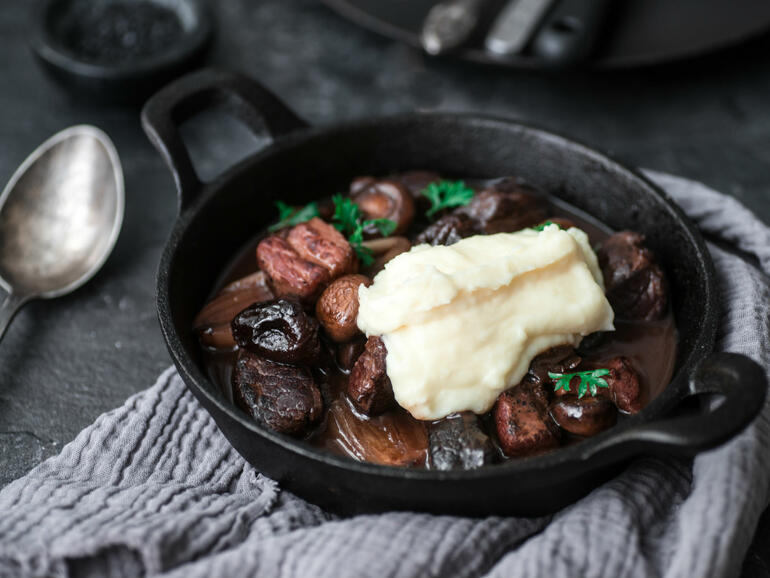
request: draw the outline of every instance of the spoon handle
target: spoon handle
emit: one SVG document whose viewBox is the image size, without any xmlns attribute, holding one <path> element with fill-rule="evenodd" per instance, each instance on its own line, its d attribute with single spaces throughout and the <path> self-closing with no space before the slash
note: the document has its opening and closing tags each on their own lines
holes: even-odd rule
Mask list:
<svg viewBox="0 0 770 578">
<path fill-rule="evenodd" d="M 11 292 L 7 294 L 0 307 L 0 342 L 7 328 L 17 312 L 26 301 L 27 299 L 23 296 Z"/>
</svg>

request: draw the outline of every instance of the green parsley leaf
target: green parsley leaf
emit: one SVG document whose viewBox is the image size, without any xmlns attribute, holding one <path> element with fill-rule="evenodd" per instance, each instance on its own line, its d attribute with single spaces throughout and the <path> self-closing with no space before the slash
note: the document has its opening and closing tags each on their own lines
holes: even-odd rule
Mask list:
<svg viewBox="0 0 770 578">
<path fill-rule="evenodd" d="M 383 219 L 363 220 L 363 215 L 359 208 L 349 197 L 345 197 L 341 194 L 337 194 L 332 197 L 335 208 L 333 223 L 338 230 L 348 237 L 348 241 L 356 253 L 360 261 L 365 267 L 371 265 L 375 260 L 372 250 L 362 245 L 364 228 L 371 225 L 375 227 L 384 236 L 388 236 L 396 230 L 397 223 L 389 219 Z"/>
<path fill-rule="evenodd" d="M 360 261 L 365 267 L 370 265 L 375 261 L 373 252 L 370 248 L 363 246 L 363 225 L 359 224 L 354 232 L 349 236 L 348 240 L 358 257 Z"/>
<path fill-rule="evenodd" d="M 363 244 L 363 227 L 359 224 L 356 229 L 350 235 L 348 238 L 349 243 L 354 246 Z"/>
<path fill-rule="evenodd" d="M 341 194 L 335 194 L 332 198 L 335 208 L 335 212 L 333 216 L 334 225 L 342 234 L 351 235 L 359 225 L 362 218 L 361 212 L 359 208 L 349 197 L 345 197 Z"/>
<path fill-rule="evenodd" d="M 556 225 L 559 229 L 564 230 L 566 230 L 562 226 L 549 220 L 547 220 L 542 223 L 530 228 L 536 231 L 542 231 L 547 227 L 551 225 Z"/>
<path fill-rule="evenodd" d="M 578 388 L 578 397 L 581 398 L 589 391 L 591 395 L 596 396 L 599 387 L 609 388 L 607 381 L 601 377 L 610 373 L 610 369 L 600 369 L 564 374 L 548 372 L 549 377 L 556 380 L 554 391 L 562 390 L 566 392 L 570 392 L 570 383 L 576 376 L 580 380 Z"/>
<path fill-rule="evenodd" d="M 444 180 L 431 183 L 421 191 L 421 195 L 425 196 L 431 203 L 430 209 L 426 212 L 426 216 L 430 219 L 438 212 L 444 209 L 454 207 L 465 206 L 470 202 L 474 195 L 474 191 L 465 185 L 464 181 L 451 181 Z"/>
<path fill-rule="evenodd" d="M 279 213 L 279 221 L 267 228 L 272 232 L 289 226 L 293 226 L 319 216 L 318 206 L 316 202 L 312 202 L 305 206 L 299 208 L 293 207 L 281 201 L 276 201 L 275 205 Z"/>
</svg>

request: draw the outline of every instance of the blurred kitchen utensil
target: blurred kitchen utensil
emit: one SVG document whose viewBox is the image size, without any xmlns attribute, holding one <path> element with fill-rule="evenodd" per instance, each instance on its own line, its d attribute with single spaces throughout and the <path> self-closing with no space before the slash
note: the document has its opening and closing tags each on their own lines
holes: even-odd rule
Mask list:
<svg viewBox="0 0 770 578">
<path fill-rule="evenodd" d="M 559 0 L 558 4 L 548 15 L 532 41 L 531 51 L 534 56 L 554 65 L 570 65 L 588 60 L 594 53 L 599 43 L 612 4 L 611 0 Z"/>
<path fill-rule="evenodd" d="M 478 25 L 485 0 L 445 0 L 432 7 L 425 18 L 422 28 L 421 39 L 422 45 L 427 54 L 438 55 L 460 47 L 468 41 Z"/>
<path fill-rule="evenodd" d="M 545 15 L 556 0 L 510 0 L 503 8 L 495 20 L 485 40 L 485 47 L 491 52 L 501 56 L 506 56 L 520 53 L 526 46 Z"/>
<path fill-rule="evenodd" d="M 59 297 L 81 286 L 95 274 L 106 260 L 116 241 L 122 224 L 124 205 L 124 185 L 122 169 L 116 150 L 106 134 L 94 126 L 78 125 L 61 131 L 39 146 L 19 167 L 0 196 L 0 284 L 8 293 L 0 307 L 0 340 L 17 310 L 30 299 Z"/>
<path fill-rule="evenodd" d="M 612 3 L 610 19 L 605 26 L 595 53 L 580 65 L 585 68 L 617 69 L 650 66 L 699 57 L 745 42 L 770 30 L 770 2 L 747 0 L 626 0 Z M 421 36 L 426 16 L 438 0 L 321 0 L 343 16 L 365 28 L 422 50 Z M 473 62 L 514 69 L 556 69 L 552 63 L 531 53 L 532 40 L 523 52 L 507 56 L 500 56 L 486 49 L 482 33 L 477 33 L 466 43 L 452 51 L 452 56 Z M 736 54 L 738 62 L 765 49 L 760 39 L 757 46 L 747 49 L 745 54 Z M 489 19 L 495 18 L 492 12 L 503 4 L 505 0 L 489 0 Z M 484 31 L 483 21 L 476 31 Z"/>
</svg>

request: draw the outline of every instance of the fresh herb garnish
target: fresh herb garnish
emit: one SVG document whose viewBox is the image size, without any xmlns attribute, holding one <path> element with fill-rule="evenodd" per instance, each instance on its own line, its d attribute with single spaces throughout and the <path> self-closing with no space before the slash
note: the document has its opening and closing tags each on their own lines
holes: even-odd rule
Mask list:
<svg viewBox="0 0 770 578">
<path fill-rule="evenodd" d="M 276 201 L 275 205 L 279 213 L 279 221 L 267 228 L 272 232 L 289 226 L 293 226 L 309 220 L 319 215 L 318 207 L 316 202 L 312 202 L 303 207 L 293 207 L 281 201 Z"/>
<path fill-rule="evenodd" d="M 562 390 L 566 392 L 570 391 L 570 383 L 573 378 L 577 377 L 581 380 L 578 389 L 578 397 L 581 398 L 589 391 L 591 395 L 596 396 L 598 387 L 609 388 L 607 381 L 601 377 L 610 373 L 610 369 L 600 369 L 563 374 L 549 372 L 548 374 L 551 379 L 557 380 L 555 384 L 555 391 Z"/>
<path fill-rule="evenodd" d="M 360 209 L 350 198 L 345 197 L 341 194 L 337 194 L 332 197 L 335 209 L 335 212 L 333 216 L 334 226 L 345 235 L 349 235 L 353 233 L 362 217 Z"/>
<path fill-rule="evenodd" d="M 373 226 L 384 236 L 390 236 L 395 230 L 398 223 L 389 219 L 380 219 L 364 220 L 359 207 L 350 199 L 340 194 L 336 194 L 332 198 L 335 208 L 333 219 L 333 225 L 342 233 L 348 237 L 348 241 L 353 248 L 362 264 L 369 267 L 374 261 L 373 252 L 369 248 L 362 245 L 364 229 Z"/>
<path fill-rule="evenodd" d="M 427 185 L 420 193 L 431 201 L 431 206 L 425 215 L 431 220 L 435 214 L 443 209 L 468 205 L 474 195 L 474 191 L 470 188 L 462 181 L 451 181 L 443 180 L 438 182 L 433 182 Z"/>
<path fill-rule="evenodd" d="M 552 221 L 548 220 L 544 221 L 544 222 L 530 228 L 536 231 L 542 231 L 547 227 L 551 225 L 556 225 L 559 229 L 564 230 L 566 230 L 561 225 Z"/>
</svg>

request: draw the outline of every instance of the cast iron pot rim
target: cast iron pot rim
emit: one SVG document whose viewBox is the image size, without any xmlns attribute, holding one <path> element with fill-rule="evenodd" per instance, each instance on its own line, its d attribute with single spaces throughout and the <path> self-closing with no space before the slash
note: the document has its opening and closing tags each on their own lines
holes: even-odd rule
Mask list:
<svg viewBox="0 0 770 578">
<path fill-rule="evenodd" d="M 705 298 L 701 306 L 704 312 L 716 311 L 715 273 L 713 263 L 704 241 L 682 209 L 659 187 L 638 171 L 587 145 L 552 131 L 513 119 L 472 113 L 416 112 L 339 122 L 329 126 L 303 127 L 275 138 L 273 142 L 237 163 L 210 182 L 203 184 L 195 199 L 183 207 L 173 227 L 160 261 L 157 283 L 157 306 L 161 330 L 172 358 L 183 380 L 196 394 L 204 396 L 223 413 L 251 431 L 293 453 L 328 466 L 395 479 L 414 479 L 422 481 L 463 480 L 516 476 L 570 464 L 578 465 L 588 462 L 607 441 L 636 426 L 658 419 L 688 393 L 686 383 L 696 366 L 713 350 L 717 328 L 716 315 L 707 315 L 688 357 L 682 360 L 669 383 L 661 393 L 639 413 L 594 437 L 541 455 L 512 459 L 470 470 L 452 470 L 446 471 L 381 465 L 358 461 L 315 448 L 300 440 L 263 428 L 226 399 L 185 351 L 172 320 L 168 285 L 168 273 L 183 235 L 192 218 L 235 176 L 273 155 L 315 139 L 324 139 L 340 132 L 372 128 L 385 124 L 424 122 L 446 124 L 479 125 L 500 130 L 513 130 L 531 134 L 575 150 L 604 165 L 619 169 L 648 189 L 648 193 L 656 196 L 684 230 L 706 270 Z M 202 385 L 206 381 L 214 393 Z"/>
<path fill-rule="evenodd" d="M 117 64 L 101 64 L 80 59 L 53 37 L 48 26 L 48 14 L 56 3 L 67 2 L 72 0 L 39 0 L 35 8 L 30 41 L 30 46 L 39 58 L 57 69 L 70 75 L 98 80 L 134 80 L 170 70 L 192 57 L 205 46 L 212 32 L 208 6 L 200 0 L 181 0 L 197 13 L 195 25 L 191 30 L 184 30 L 181 38 L 171 46 L 158 53 L 142 57 L 136 60 Z"/>
</svg>

